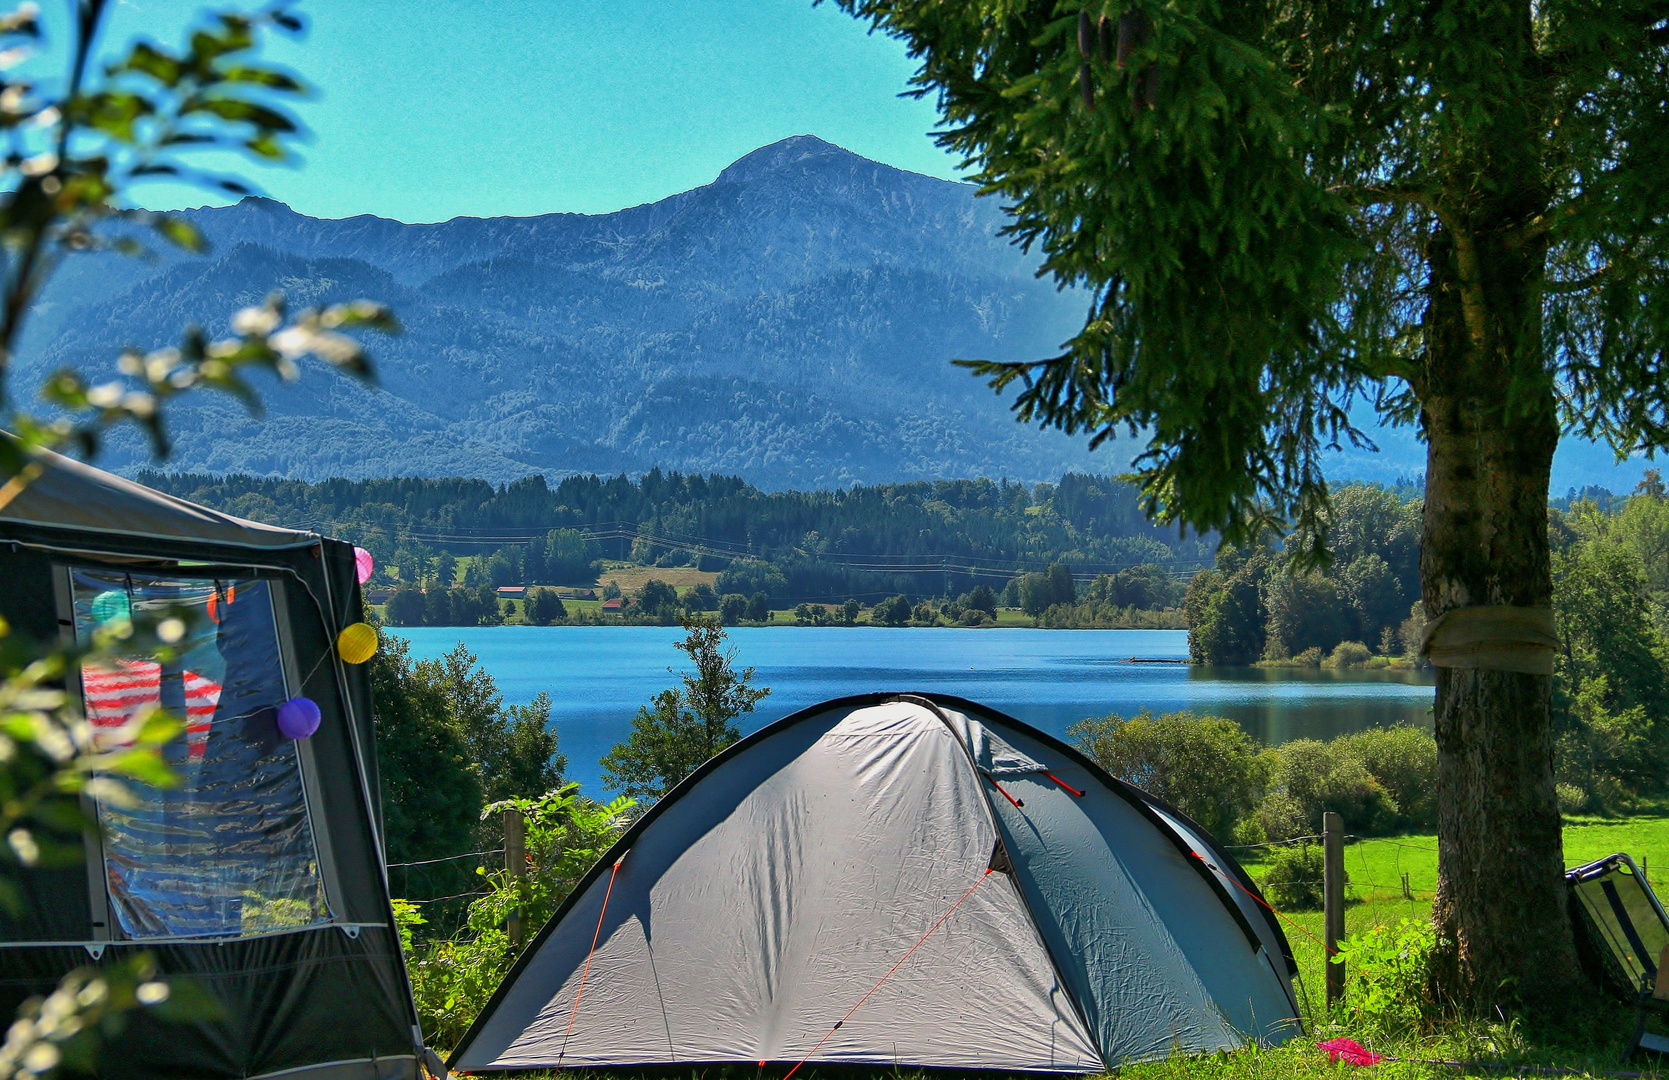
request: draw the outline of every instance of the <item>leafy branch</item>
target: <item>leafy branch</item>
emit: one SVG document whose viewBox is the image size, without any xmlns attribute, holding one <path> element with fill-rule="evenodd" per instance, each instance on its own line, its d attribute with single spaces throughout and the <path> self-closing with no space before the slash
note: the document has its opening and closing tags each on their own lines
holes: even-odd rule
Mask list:
<svg viewBox="0 0 1669 1080">
<path fill-rule="evenodd" d="M 258 413 L 260 400 L 245 376 L 254 368 L 294 381 L 304 358 L 314 357 L 354 378 L 372 380 L 372 363 L 350 331 L 399 329 L 387 308 L 365 300 L 290 313 L 281 293 L 234 315 L 231 336 L 217 341 L 192 326 L 178 347 L 123 352 L 111 378 L 91 378 L 70 367 L 55 371 L 40 389 L 45 416 L 21 404 L 11 376 L 26 318 L 61 260 L 91 251 L 152 258 L 144 233 L 184 251 L 202 255 L 210 245 L 187 217 L 135 207 L 130 192 L 145 181 L 164 178 L 241 196 L 252 191 L 243 180 L 202 168 L 203 154 L 233 152 L 258 161 L 288 161 L 302 128 L 286 106 L 306 90 L 297 78 L 256 58 L 262 35 L 303 30 L 284 0 L 253 14 L 222 12 L 211 16 L 176 48 L 141 40 L 111 62 L 96 64 L 95 45 L 109 0 L 77 0 L 62 90 L 57 93 L 15 72 L 43 41 L 38 9 L 28 2 L 0 19 L 0 428 L 0 510 L 19 496 L 47 466 L 41 451 L 73 447 L 91 458 L 105 430 L 128 423 L 145 431 L 158 458 L 169 453 L 165 409 L 183 394 L 204 388 L 230 394 Z M 139 709 L 120 729 L 94 731 L 65 687 L 71 673 L 84 666 L 120 665 L 126 657 L 172 660 L 190 625 L 189 610 L 112 620 L 74 644 L 23 641 L 0 619 L 0 908 L 18 914 L 25 903 L 18 879 L 32 867 L 83 858 L 82 837 L 98 825 L 82 810 L 82 796 L 116 806 L 131 804 L 130 782 L 163 789 L 179 782 L 160 752 L 184 727 L 157 704 Z M 26 1002 L 0 1048 L 0 1078 L 45 1076 L 64 1064 L 91 1072 L 99 1040 L 115 1035 L 133 1009 L 204 1013 L 213 1007 L 187 984 L 160 981 L 150 958 L 138 955 L 99 971 L 72 971 L 52 994 Z"/>
</svg>

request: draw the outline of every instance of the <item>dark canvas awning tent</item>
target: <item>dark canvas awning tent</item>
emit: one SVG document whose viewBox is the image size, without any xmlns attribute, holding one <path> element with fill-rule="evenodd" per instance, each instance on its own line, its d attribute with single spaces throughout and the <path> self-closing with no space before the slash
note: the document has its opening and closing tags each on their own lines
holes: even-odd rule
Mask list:
<svg viewBox="0 0 1669 1080">
<path fill-rule="evenodd" d="M 39 454 L 39 475 L 0 511 L 0 611 L 16 633 L 44 642 L 88 635 L 101 621 L 180 604 L 199 615 L 178 659 L 141 656 L 81 668 L 69 681 L 97 738 L 120 741 L 123 723 L 148 703 L 185 715 L 187 731 L 165 751 L 182 782 L 168 791 L 141 788 L 133 805 L 89 802 L 103 829 L 86 840 L 83 865 L 28 871 L 22 915 L 0 915 L 0 1017 L 79 966 L 106 965 L 142 949 L 170 976 L 187 976 L 220 1004 L 220 1017 L 189 1023 L 135 1023 L 99 1062 L 105 1076 L 394 1078 L 416 1076 L 421 1039 L 393 924 L 383 870 L 369 689 L 363 669 L 343 663 L 333 647 L 340 628 L 359 619 L 360 599 L 352 545 L 209 511 L 54 454 Z M 317 702 L 322 720 L 311 738 L 289 739 L 275 725 L 276 706 L 297 695 Z"/>
<path fill-rule="evenodd" d="M 583 881 L 522 956 L 454 1054 L 451 1067 L 465 1071 L 705 1062 L 854 1063 L 981 1069 L 1098 1072 L 1122 1063 L 1285 1040 L 1299 1032 L 1288 943 L 1242 870 L 1200 829 L 1179 813 L 1110 776 L 1066 745 L 1011 718 L 956 698 L 872 695 L 838 700 L 797 713 L 739 742 L 696 772 L 645 815 Z"/>
</svg>

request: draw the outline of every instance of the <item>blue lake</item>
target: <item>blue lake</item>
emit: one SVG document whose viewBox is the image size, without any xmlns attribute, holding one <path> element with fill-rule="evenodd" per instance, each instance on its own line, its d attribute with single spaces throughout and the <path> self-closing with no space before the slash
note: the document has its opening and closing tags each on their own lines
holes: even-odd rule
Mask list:
<svg viewBox="0 0 1669 1080">
<path fill-rule="evenodd" d="M 756 667 L 755 683 L 773 691 L 740 725 L 744 733 L 818 701 L 854 693 L 932 691 L 953 694 L 981 702 L 1061 736 L 1071 724 L 1090 716 L 1188 710 L 1232 717 L 1260 740 L 1273 744 L 1304 737 L 1323 738 L 1368 727 L 1404 723 L 1431 727 L 1432 683 L 1430 673 L 1202 668 L 1175 663 L 1130 663 L 1130 659 L 1177 660 L 1186 658 L 1186 631 L 1087 631 L 782 627 L 730 629 L 737 665 Z M 494 627 L 490 628 L 405 628 L 393 632 L 410 640 L 414 658 L 437 657 L 462 641 L 494 677 L 507 702 L 522 704 L 544 690 L 554 699 L 552 720 L 569 761 L 568 775 L 591 794 L 601 795 L 598 758 L 627 735 L 638 707 L 679 680 L 666 669 L 688 667 L 673 645 L 683 634 L 679 628 L 621 627 Z"/>
</svg>

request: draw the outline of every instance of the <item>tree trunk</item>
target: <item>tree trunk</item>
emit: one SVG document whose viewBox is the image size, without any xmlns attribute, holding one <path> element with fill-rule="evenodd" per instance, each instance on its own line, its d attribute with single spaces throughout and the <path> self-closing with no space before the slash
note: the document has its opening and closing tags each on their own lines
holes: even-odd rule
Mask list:
<svg viewBox="0 0 1669 1080">
<path fill-rule="evenodd" d="M 1507 1004 L 1556 1007 L 1579 977 L 1565 901 L 1561 823 L 1552 770 L 1551 677 L 1475 668 L 1438 668 L 1434 727 L 1438 746 L 1439 874 L 1434 919 L 1445 944 L 1437 978 L 1444 997 L 1477 1007 Z M 1524 445 L 1533 440 L 1511 431 L 1437 432 L 1433 423 L 1429 450 L 1422 558 L 1423 589 L 1428 619 L 1456 607 L 1488 604 L 1549 607 L 1551 590 L 1545 507 L 1551 453 Z"/>
<path fill-rule="evenodd" d="M 1423 597 L 1428 621 L 1454 609 L 1480 605 L 1550 608 L 1552 591 L 1546 510 L 1551 463 L 1559 434 L 1552 384 L 1541 359 L 1539 297 L 1545 254 L 1533 241 L 1527 250 L 1512 222 L 1527 220 L 1522 208 L 1498 207 L 1495 227 L 1479 214 L 1461 243 L 1474 246 L 1464 260 L 1451 233 L 1440 231 L 1428 252 L 1431 277 L 1421 395 L 1428 459 L 1421 562 Z M 1437 671 L 1435 725 L 1438 750 L 1439 874 L 1434 920 L 1442 939 L 1435 981 L 1444 998 L 1474 1010 L 1514 1004 L 1539 1013 L 1557 1009 L 1581 977 L 1565 905 L 1561 821 L 1554 787 L 1550 676 L 1447 666 Z"/>
<path fill-rule="evenodd" d="M 1473 48 L 1448 54 L 1431 73 L 1451 107 L 1488 120 L 1448 128 L 1430 207 L 1437 219 L 1426 253 L 1428 277 L 1422 361 L 1414 381 L 1429 449 L 1421 558 L 1422 592 L 1428 622 L 1454 609 L 1485 605 L 1551 609 L 1552 587 L 1547 527 L 1547 493 L 1559 428 L 1552 368 L 1543 340 L 1542 297 L 1547 258 L 1547 234 L 1534 227 L 1551 203 L 1542 164 L 1546 87 L 1539 77 L 1529 2 L 1476 5 L 1454 34 Z M 1477 1012 L 1512 1004 L 1552 1018 L 1562 1013 L 1582 979 L 1565 902 L 1561 824 L 1552 770 L 1551 676 L 1475 667 L 1441 667 L 1437 674 L 1435 725 L 1438 753 L 1439 873 L 1433 921 L 1442 939 L 1433 981 L 1447 1000 Z M 1491 65 L 1492 79 L 1479 81 L 1479 64 Z"/>
</svg>

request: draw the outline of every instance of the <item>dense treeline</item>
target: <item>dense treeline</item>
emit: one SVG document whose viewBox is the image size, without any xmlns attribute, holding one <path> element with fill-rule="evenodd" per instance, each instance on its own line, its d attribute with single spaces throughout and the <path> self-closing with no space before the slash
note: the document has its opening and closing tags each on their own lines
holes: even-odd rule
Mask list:
<svg viewBox="0 0 1669 1080">
<path fill-rule="evenodd" d="M 1555 620 L 1562 647 L 1554 661 L 1555 772 L 1561 804 L 1568 809 L 1620 810 L 1640 796 L 1669 792 L 1669 496 L 1656 471 L 1650 471 L 1635 495 L 1605 511 L 1598 502 L 1578 499 L 1566 511 L 1550 510 L 1549 532 L 1553 559 Z"/>
<path fill-rule="evenodd" d="M 1221 550 L 1214 568 L 1194 576 L 1184 601 L 1192 660 L 1209 664 L 1247 664 L 1259 661 L 1318 663 L 1344 642 L 1359 642 L 1386 655 L 1400 655 L 1408 646 L 1418 647 L 1419 537 L 1422 500 L 1370 485 L 1347 485 L 1334 493 L 1331 502 L 1331 562 L 1325 568 L 1297 570 L 1275 544 Z"/>
<path fill-rule="evenodd" d="M 1550 506 L 1547 514 L 1554 580 L 1554 614 L 1561 646 L 1555 660 L 1555 771 L 1561 803 L 1567 811 L 1620 811 L 1640 799 L 1669 793 L 1669 492 L 1654 470 L 1627 498 L 1589 490 Z M 1420 500 L 1377 488 L 1349 485 L 1333 496 L 1334 557 L 1326 568 L 1297 571 L 1275 544 L 1219 551 L 1215 567 L 1192 578 L 1184 602 L 1191 656 L 1197 663 L 1383 665 L 1418 663 L 1424 620 L 1417 579 Z"/>
<path fill-rule="evenodd" d="M 363 545 L 378 559 L 378 585 L 429 584 L 470 589 L 509 584 L 589 585 L 602 558 L 721 571 L 740 559 L 757 566 L 758 585 L 721 589 L 748 595 L 764 590 L 774 606 L 859 598 L 870 604 L 899 593 L 915 598 L 957 596 L 984 582 L 1000 589 L 1012 577 L 1063 562 L 1081 577 L 1146 564 L 1184 571 L 1210 562 L 1212 540 L 1181 537 L 1144 519 L 1134 487 L 1105 477 L 1069 473 L 1057 484 L 1024 485 L 982 479 L 883 485 L 830 491 L 764 492 L 734 477 L 667 474 L 656 469 L 638 479 L 571 476 L 552 488 L 540 476 L 497 487 L 478 480 L 406 478 L 308 483 L 243 476 L 142 474 L 141 482 L 180 497 L 255 520 L 321 529 Z M 460 574 L 459 556 L 475 555 Z"/>
<path fill-rule="evenodd" d="M 540 795 L 560 785 L 567 764 L 549 727 L 550 695 L 541 692 L 527 705 L 505 704 L 493 678 L 461 643 L 439 659 L 413 660 L 407 641 L 379 631 L 379 647 L 367 666 L 372 688 L 383 813 L 386 823 L 386 854 L 391 864 L 451 856 L 483 843 L 491 848 L 494 827 L 481 825 L 482 806 L 504 799 Z M 433 874 L 450 873 L 444 866 Z"/>
</svg>

